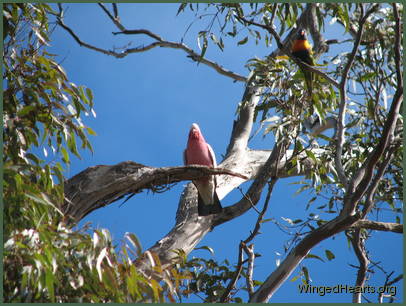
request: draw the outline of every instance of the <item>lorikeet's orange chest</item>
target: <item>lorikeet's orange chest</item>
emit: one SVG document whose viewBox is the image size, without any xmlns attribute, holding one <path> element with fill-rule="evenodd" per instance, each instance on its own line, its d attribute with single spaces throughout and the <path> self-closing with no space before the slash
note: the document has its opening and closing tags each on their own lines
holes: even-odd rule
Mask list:
<svg viewBox="0 0 406 306">
<path fill-rule="evenodd" d="M 292 52 L 298 52 L 307 50 L 309 51 L 311 50 L 311 46 L 307 39 L 303 40 L 296 40 L 293 46 L 292 47 Z"/>
</svg>

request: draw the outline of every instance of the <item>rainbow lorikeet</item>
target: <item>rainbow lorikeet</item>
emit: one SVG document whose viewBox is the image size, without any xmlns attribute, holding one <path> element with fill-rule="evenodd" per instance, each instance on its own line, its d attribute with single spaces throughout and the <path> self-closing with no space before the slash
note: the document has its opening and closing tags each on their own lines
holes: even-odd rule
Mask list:
<svg viewBox="0 0 406 306">
<path fill-rule="evenodd" d="M 307 39 L 306 31 L 304 29 L 300 29 L 294 41 L 293 42 L 291 51 L 293 55 L 305 63 L 309 65 L 313 66 L 315 65 L 315 61 L 312 55 L 312 47 Z M 312 94 L 312 89 L 314 76 L 312 72 L 308 71 L 309 70 L 302 69 L 305 79 L 306 85 L 309 91 L 310 97 Z"/>
</svg>

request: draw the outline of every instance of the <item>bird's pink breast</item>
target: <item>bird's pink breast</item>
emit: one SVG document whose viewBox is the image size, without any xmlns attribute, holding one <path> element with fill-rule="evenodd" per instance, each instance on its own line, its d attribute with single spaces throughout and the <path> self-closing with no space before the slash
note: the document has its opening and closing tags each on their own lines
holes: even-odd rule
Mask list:
<svg viewBox="0 0 406 306">
<path fill-rule="evenodd" d="M 213 163 L 206 143 L 204 142 L 199 141 L 195 139 L 192 139 L 189 143 L 186 152 L 187 164 L 196 164 L 209 166 L 213 167 Z"/>
</svg>

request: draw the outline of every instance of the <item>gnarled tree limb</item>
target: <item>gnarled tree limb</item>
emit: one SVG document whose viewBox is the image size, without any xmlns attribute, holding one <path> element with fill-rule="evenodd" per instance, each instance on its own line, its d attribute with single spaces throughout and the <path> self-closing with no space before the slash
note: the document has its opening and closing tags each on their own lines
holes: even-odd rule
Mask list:
<svg viewBox="0 0 406 306">
<path fill-rule="evenodd" d="M 210 168 L 205 166 L 195 165 L 180 167 L 176 167 L 154 168 L 133 162 L 128 161 L 112 166 L 102 165 L 91 167 L 81 172 L 65 182 L 65 203 L 62 207 L 62 211 L 65 215 L 70 217 L 70 222 L 77 222 L 93 211 L 118 200 L 129 194 L 135 194 L 147 189 L 158 192 L 163 188 L 168 189 L 165 186 L 185 180 L 191 180 L 212 174 L 221 174 L 234 176 L 244 180 L 249 179 L 245 176 L 226 169 L 216 168 Z"/>
</svg>

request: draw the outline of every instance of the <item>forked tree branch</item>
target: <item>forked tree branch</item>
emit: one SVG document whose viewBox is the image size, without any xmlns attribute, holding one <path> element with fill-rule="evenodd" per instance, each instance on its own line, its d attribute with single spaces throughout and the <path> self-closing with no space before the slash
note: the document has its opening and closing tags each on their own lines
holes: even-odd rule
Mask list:
<svg viewBox="0 0 406 306">
<path fill-rule="evenodd" d="M 97 3 L 112 21 L 116 26 L 118 28 L 122 31 L 125 31 L 125 28 L 121 23 L 118 16 L 118 11 L 116 3 L 113 3 L 114 12 L 114 16 L 111 14 L 109 10 L 105 7 L 104 3 Z"/>
<path fill-rule="evenodd" d="M 384 285 L 381 287 L 386 288 L 387 288 L 393 285 L 403 279 L 403 274 L 398 275 L 398 276 L 391 280 L 390 279 L 393 273 L 392 271 L 389 275 L 386 275 L 386 279 Z M 386 294 L 385 293 L 384 291 L 378 294 L 378 299 L 379 303 L 383 303 L 384 297 L 388 297 L 390 298 L 389 303 L 393 302 L 395 296 Z"/>
</svg>

